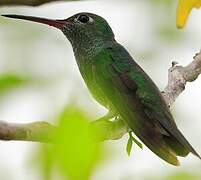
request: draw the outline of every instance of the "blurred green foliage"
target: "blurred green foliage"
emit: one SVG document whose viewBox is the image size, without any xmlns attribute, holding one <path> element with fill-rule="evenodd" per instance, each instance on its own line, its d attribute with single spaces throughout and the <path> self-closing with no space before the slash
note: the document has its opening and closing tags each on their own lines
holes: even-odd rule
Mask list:
<svg viewBox="0 0 201 180">
<path fill-rule="evenodd" d="M 166 40 L 166 42 L 177 41 L 181 41 L 183 36 L 182 35 L 179 31 L 176 30 L 176 28 L 173 28 L 167 24 L 166 26 L 164 23 L 164 25 L 160 27 L 156 33 L 157 33 L 159 38 Z"/>
<path fill-rule="evenodd" d="M 96 134 L 92 130 L 89 125 L 89 119 L 79 108 L 71 107 L 66 107 L 67 110 L 62 113 L 59 119 L 59 127 L 57 132 L 55 136 L 55 145 L 43 145 L 41 149 L 40 156 L 40 160 L 42 163 L 42 170 L 45 180 L 55 179 L 55 174 L 60 175 L 56 179 L 61 180 L 59 179 L 82 180 L 88 180 L 101 157 L 102 147 L 101 149 L 100 144 L 95 143 Z"/>
<path fill-rule="evenodd" d="M 1 96 L 8 91 L 13 88 L 21 86 L 26 84 L 29 80 L 17 75 L 13 74 L 3 74 L 5 75 L 0 75 L 0 96 Z"/>
<path fill-rule="evenodd" d="M 151 176 L 150 178 L 150 175 L 146 175 L 148 176 L 143 179 L 146 180 L 201 180 L 201 174 L 199 173 L 184 171 L 176 171 L 174 172 L 166 174 L 168 175 L 156 176 Z"/>
<path fill-rule="evenodd" d="M 168 42 L 180 43 L 184 38 L 184 33 L 180 33 L 182 32 L 180 30 L 179 32 L 175 25 L 175 17 L 177 1 L 173 0 L 150 0 L 149 2 L 152 9 L 151 13 L 153 21 L 154 29 L 154 35 L 162 41 L 166 42 L 170 43 Z"/>
<path fill-rule="evenodd" d="M 168 176 L 165 180 L 201 180 L 201 175 L 198 175 L 190 173 L 184 172 L 179 172 L 181 173 L 176 173 Z"/>
<path fill-rule="evenodd" d="M 172 4 L 173 4 L 175 0 L 164 0 L 166 1 L 162 0 L 150 0 L 150 4 L 151 3 L 154 5 L 159 5 L 172 6 Z"/>
</svg>

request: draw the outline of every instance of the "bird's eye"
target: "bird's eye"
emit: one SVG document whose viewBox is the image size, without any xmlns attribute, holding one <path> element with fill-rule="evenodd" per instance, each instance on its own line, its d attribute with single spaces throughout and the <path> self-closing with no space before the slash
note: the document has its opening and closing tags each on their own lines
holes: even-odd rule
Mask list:
<svg viewBox="0 0 201 180">
<path fill-rule="evenodd" d="M 77 20 L 81 22 L 81 23 L 85 23 L 89 22 L 90 19 L 89 18 L 87 15 L 80 15 Z"/>
</svg>

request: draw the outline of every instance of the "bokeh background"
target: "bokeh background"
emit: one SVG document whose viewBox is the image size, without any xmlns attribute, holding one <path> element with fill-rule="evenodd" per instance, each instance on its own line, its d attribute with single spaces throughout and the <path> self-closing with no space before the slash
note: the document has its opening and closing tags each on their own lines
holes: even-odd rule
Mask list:
<svg viewBox="0 0 201 180">
<path fill-rule="evenodd" d="M 95 101 L 89 93 L 79 73 L 70 44 L 63 34 L 57 30 L 43 25 L 22 21 L 7 19 L 0 16 L 0 119 L 9 122 L 25 123 L 34 121 L 45 120 L 49 122 L 57 123 L 58 118 L 64 112 L 65 108 L 69 109 L 72 105 L 78 107 L 88 117 L 95 119 L 104 115 L 107 111 Z M 171 0 L 138 0 L 132 1 L 126 0 L 122 1 L 112 0 L 61 2 L 47 4 L 37 7 L 18 6 L 14 7 L 0 7 L 0 14 L 18 14 L 31 15 L 56 19 L 68 17 L 79 12 L 91 12 L 102 16 L 109 22 L 119 42 L 126 47 L 133 57 L 154 80 L 161 90 L 165 87 L 167 80 L 167 73 L 172 61 L 177 61 L 183 65 L 190 63 L 195 53 L 199 51 L 201 46 L 200 26 L 201 11 L 197 10 L 192 11 L 188 24 L 183 30 L 178 30 L 175 25 L 177 1 Z M 129 158 L 126 152 L 127 134 L 122 139 L 115 141 L 109 141 L 102 143 L 103 152 L 99 161 L 90 173 L 93 180 L 158 180 L 201 180 L 201 161 L 192 155 L 180 159 L 182 166 L 174 167 L 161 160 L 145 147 L 142 151 L 135 145 Z M 47 151 L 37 143 L 23 142 L 0 142 L 0 179 L 4 180 L 69 179 L 64 175 L 60 175 L 57 167 L 47 176 L 49 158 Z M 178 126 L 198 152 L 201 153 L 201 122 L 200 118 L 201 86 L 201 80 L 199 77 L 195 82 L 187 84 L 185 91 L 178 98 L 171 109 Z M 84 147 L 79 147 L 81 152 Z M 78 166 L 77 172 L 81 171 Z"/>
</svg>

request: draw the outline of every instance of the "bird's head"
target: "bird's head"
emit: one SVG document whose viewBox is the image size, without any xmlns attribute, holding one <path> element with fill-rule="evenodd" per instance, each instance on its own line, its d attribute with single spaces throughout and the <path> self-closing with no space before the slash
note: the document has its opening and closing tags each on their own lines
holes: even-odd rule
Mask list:
<svg viewBox="0 0 201 180">
<path fill-rule="evenodd" d="M 114 39 L 114 35 L 112 30 L 109 25 L 105 19 L 97 15 L 91 13 L 87 13 L 83 12 L 84 13 L 79 13 L 72 16 L 66 19 L 62 20 L 53 20 L 49 19 L 30 16 L 16 15 L 1 15 L 3 16 L 11 18 L 27 20 L 36 22 L 49 25 L 61 30 L 69 40 L 72 44 L 72 45 L 87 44 L 93 43 L 95 41 L 109 41 Z"/>
<path fill-rule="evenodd" d="M 114 34 L 113 34 L 112 30 L 106 20 L 99 16 L 91 13 L 79 13 L 65 20 L 69 23 L 63 30 L 64 33 L 71 42 L 77 42 L 79 43 L 83 41 L 93 41 L 94 39 L 105 40 L 110 40 L 114 38 Z"/>
</svg>

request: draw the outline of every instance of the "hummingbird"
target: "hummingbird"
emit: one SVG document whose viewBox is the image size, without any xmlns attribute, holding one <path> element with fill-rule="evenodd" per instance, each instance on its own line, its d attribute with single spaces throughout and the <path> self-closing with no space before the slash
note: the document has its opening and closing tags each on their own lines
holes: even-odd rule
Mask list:
<svg viewBox="0 0 201 180">
<path fill-rule="evenodd" d="M 108 109 L 108 113 L 106 116 L 111 118 L 120 117 L 125 123 L 135 134 L 151 151 L 164 160 L 169 163 L 176 166 L 180 165 L 178 157 L 186 157 L 190 152 L 201 159 L 199 155 L 179 130 L 169 109 L 169 108 L 156 85 L 140 66 L 136 63 L 127 50 L 115 40 L 114 34 L 110 26 L 105 19 L 95 14 L 84 12 L 73 15 L 67 19 L 59 20 L 55 20 L 37 17 L 20 15 L 14 15 L 10 14 L 1 16 L 18 19 L 27 20 L 44 24 L 54 27 L 62 31 L 71 44 L 73 49 L 75 58 L 79 68 L 82 77 L 87 87 L 95 99 L 102 105 Z"/>
</svg>

